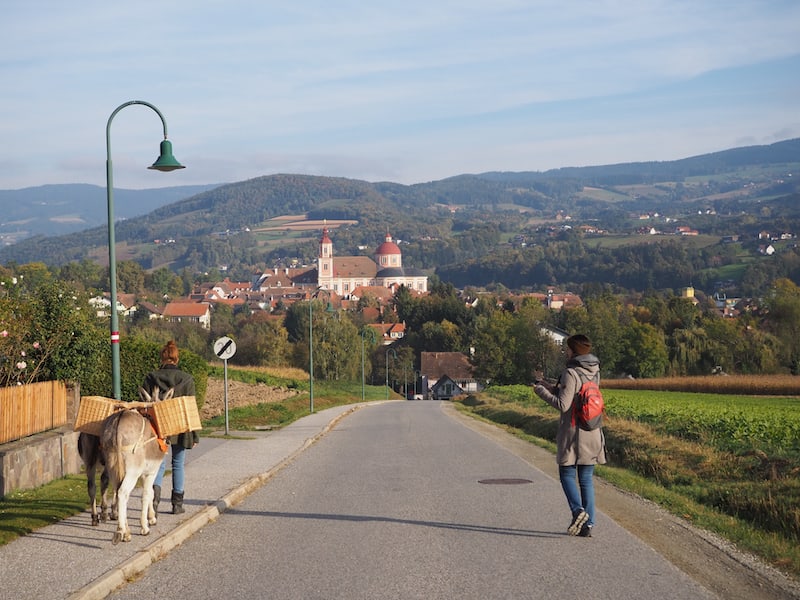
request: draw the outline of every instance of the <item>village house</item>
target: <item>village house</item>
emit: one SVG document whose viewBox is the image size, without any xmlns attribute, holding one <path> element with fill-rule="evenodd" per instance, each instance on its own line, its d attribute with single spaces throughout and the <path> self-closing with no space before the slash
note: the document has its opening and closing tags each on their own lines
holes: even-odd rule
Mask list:
<svg viewBox="0 0 800 600">
<path fill-rule="evenodd" d="M 205 329 L 210 329 L 211 323 L 211 305 L 206 302 L 176 301 L 167 304 L 163 311 L 163 317 L 166 321 L 173 322 L 185 322 L 196 323 Z"/>
<path fill-rule="evenodd" d="M 559 311 L 565 309 L 579 307 L 583 305 L 582 299 L 577 295 L 570 292 L 558 292 L 551 288 L 545 293 L 532 293 L 523 295 L 522 298 L 530 298 L 534 299 L 542 304 L 546 307 L 551 310 Z"/>
<path fill-rule="evenodd" d="M 426 398 L 439 400 L 448 399 L 468 393 L 480 391 L 482 387 L 473 376 L 473 367 L 467 355 L 459 352 L 422 352 L 420 356 L 420 377 L 422 381 L 422 395 Z"/>
<path fill-rule="evenodd" d="M 376 332 L 376 339 L 381 340 L 383 345 L 389 345 L 403 338 L 405 334 L 405 323 L 372 323 L 368 325 Z"/>
<path fill-rule="evenodd" d="M 135 294 L 129 294 L 119 293 L 117 296 L 117 314 L 121 317 L 132 318 L 137 310 L 137 304 Z M 110 316 L 110 310 L 111 304 L 110 297 L 110 293 L 103 293 L 103 295 L 90 298 L 88 302 L 96 311 L 96 315 L 101 318 Z"/>
</svg>

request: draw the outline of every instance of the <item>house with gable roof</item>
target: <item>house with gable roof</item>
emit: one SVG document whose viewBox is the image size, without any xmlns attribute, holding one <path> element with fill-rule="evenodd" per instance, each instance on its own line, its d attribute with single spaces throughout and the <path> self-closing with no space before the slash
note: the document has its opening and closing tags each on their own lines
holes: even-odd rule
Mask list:
<svg viewBox="0 0 800 600">
<path fill-rule="evenodd" d="M 374 330 L 377 335 L 376 339 L 382 340 L 382 345 L 389 345 L 405 336 L 405 323 L 372 323 L 367 325 Z"/>
<path fill-rule="evenodd" d="M 420 358 L 420 374 L 422 381 L 422 392 L 425 397 L 439 400 L 448 399 L 467 393 L 480 391 L 482 387 L 473 376 L 473 367 L 467 355 L 459 352 L 422 352 Z"/>
<path fill-rule="evenodd" d="M 121 317 L 125 318 L 133 316 L 137 309 L 135 294 L 118 293 L 116 298 L 117 310 L 117 314 Z M 110 293 L 104 293 L 100 296 L 94 297 L 89 299 L 89 303 L 96 311 L 97 317 L 110 317 L 111 309 Z"/>
<path fill-rule="evenodd" d="M 211 317 L 211 305 L 206 302 L 185 302 L 176 301 L 168 303 L 165 307 L 162 314 L 164 319 L 170 322 L 187 322 L 198 323 L 205 329 L 210 329 Z"/>
</svg>

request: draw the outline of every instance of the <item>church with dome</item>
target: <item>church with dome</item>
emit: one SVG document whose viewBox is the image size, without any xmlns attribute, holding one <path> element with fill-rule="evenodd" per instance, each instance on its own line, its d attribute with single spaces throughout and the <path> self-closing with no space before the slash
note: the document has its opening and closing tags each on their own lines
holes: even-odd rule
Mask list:
<svg viewBox="0 0 800 600">
<path fill-rule="evenodd" d="M 373 287 L 396 288 L 402 286 L 420 293 L 427 293 L 428 278 L 422 270 L 403 266 L 401 249 L 387 231 L 384 241 L 375 250 L 372 258 L 365 256 L 335 256 L 328 229 L 325 227 L 320 238 L 317 262 L 317 286 L 332 291 L 341 297 L 347 297 L 358 287 Z"/>
</svg>

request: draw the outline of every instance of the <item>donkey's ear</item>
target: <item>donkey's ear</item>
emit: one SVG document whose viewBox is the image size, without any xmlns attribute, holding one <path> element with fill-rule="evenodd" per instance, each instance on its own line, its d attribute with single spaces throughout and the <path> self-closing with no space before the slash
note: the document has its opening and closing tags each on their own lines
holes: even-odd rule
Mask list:
<svg viewBox="0 0 800 600">
<path fill-rule="evenodd" d="M 140 387 L 139 390 L 139 394 L 141 401 L 147 402 L 151 402 L 152 398 L 150 394 L 142 387 Z"/>
<path fill-rule="evenodd" d="M 170 399 L 174 397 L 175 390 L 174 388 L 170 388 L 161 400 L 166 400 Z"/>
</svg>

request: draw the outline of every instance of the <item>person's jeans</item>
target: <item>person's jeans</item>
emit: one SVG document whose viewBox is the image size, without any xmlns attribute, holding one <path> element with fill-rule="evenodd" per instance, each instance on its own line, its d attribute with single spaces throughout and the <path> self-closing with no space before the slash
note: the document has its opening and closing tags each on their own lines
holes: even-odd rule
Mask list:
<svg viewBox="0 0 800 600">
<path fill-rule="evenodd" d="M 184 482 L 185 474 L 184 470 L 185 456 L 185 449 L 182 445 L 172 444 L 171 449 L 172 485 L 172 491 L 180 493 L 184 493 Z M 161 487 L 164 474 L 166 469 L 168 457 L 166 455 L 160 466 L 156 477 L 153 484 Z"/>
<path fill-rule="evenodd" d="M 595 521 L 595 497 L 593 483 L 593 477 L 594 465 L 575 465 L 567 466 L 559 465 L 559 476 L 562 488 L 567 499 L 573 517 L 583 509 L 589 516 L 588 525 L 593 526 Z"/>
</svg>

